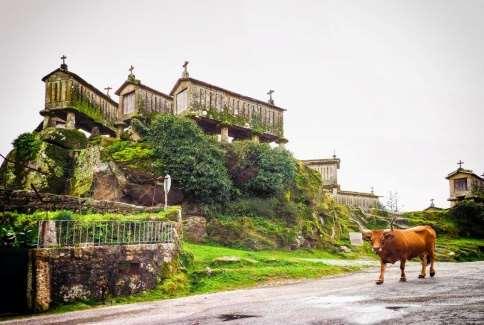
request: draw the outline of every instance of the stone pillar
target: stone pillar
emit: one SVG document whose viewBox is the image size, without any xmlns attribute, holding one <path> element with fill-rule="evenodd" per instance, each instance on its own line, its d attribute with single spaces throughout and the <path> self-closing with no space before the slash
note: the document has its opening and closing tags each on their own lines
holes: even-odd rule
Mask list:
<svg viewBox="0 0 484 325">
<path fill-rule="evenodd" d="M 41 246 L 42 247 L 46 247 L 53 246 L 57 245 L 56 229 L 56 225 L 54 220 L 46 220 L 41 222 L 40 227 L 41 227 L 40 231 L 40 235 L 39 242 Z"/>
<path fill-rule="evenodd" d="M 116 138 L 119 139 L 120 139 L 126 125 L 124 122 L 120 121 L 119 121 L 115 123 L 116 129 Z"/>
<path fill-rule="evenodd" d="M 75 129 L 75 113 L 73 112 L 67 112 L 66 123 L 65 125 L 66 129 Z"/>
<path fill-rule="evenodd" d="M 43 129 L 45 129 L 49 127 L 50 127 L 51 119 L 51 117 L 47 115 L 44 116 L 43 125 Z"/>
<path fill-rule="evenodd" d="M 33 297 L 33 307 L 34 311 L 40 312 L 48 310 L 52 301 L 51 296 L 51 278 L 49 260 L 49 249 L 34 249 L 33 258 L 33 268 L 34 282 L 35 284 L 33 289 L 34 293 L 32 299 Z"/>
<path fill-rule="evenodd" d="M 285 145 L 288 141 L 288 140 L 284 138 L 281 138 L 276 141 L 276 142 L 279 146 L 279 148 L 285 149 Z"/>
<path fill-rule="evenodd" d="M 221 126 L 221 134 L 220 132 L 221 138 L 220 137 L 221 141 L 222 142 L 226 143 L 229 142 L 229 136 L 228 132 L 229 130 L 227 126 Z"/>
<path fill-rule="evenodd" d="M 259 134 L 255 133 L 253 133 L 252 136 L 252 141 L 255 141 L 253 142 L 259 143 L 260 139 L 259 138 Z"/>
</svg>

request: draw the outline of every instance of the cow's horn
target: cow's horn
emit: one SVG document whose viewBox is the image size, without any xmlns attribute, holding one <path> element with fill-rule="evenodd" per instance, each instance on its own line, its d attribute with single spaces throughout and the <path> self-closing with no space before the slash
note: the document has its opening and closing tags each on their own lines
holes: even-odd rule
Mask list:
<svg viewBox="0 0 484 325">
<path fill-rule="evenodd" d="M 371 231 L 367 229 L 363 229 L 361 230 L 363 239 L 367 238 L 371 238 Z"/>
</svg>

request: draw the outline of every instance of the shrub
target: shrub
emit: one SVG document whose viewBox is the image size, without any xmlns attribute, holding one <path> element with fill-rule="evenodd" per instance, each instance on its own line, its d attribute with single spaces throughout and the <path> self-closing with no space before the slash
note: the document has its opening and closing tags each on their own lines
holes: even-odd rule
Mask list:
<svg viewBox="0 0 484 325">
<path fill-rule="evenodd" d="M 484 203 L 481 203 L 468 200 L 464 200 L 449 210 L 449 213 L 452 220 L 457 224 L 459 233 L 462 236 L 469 237 L 484 238 L 484 229 L 482 226 L 484 223 Z"/>
<path fill-rule="evenodd" d="M 301 161 L 296 164 L 295 180 L 293 188 L 291 192 L 292 194 L 292 200 L 306 204 L 313 204 L 317 201 L 321 199 L 321 189 L 322 183 L 320 174 L 316 171 L 306 166 Z"/>
<path fill-rule="evenodd" d="M 12 143 L 15 150 L 15 157 L 17 161 L 27 161 L 35 159 L 37 155 L 41 148 L 42 142 L 39 138 L 36 133 L 23 133 L 16 139 Z"/>
<path fill-rule="evenodd" d="M 153 150 L 149 144 L 143 143 L 136 143 L 129 141 L 116 141 L 107 147 L 103 153 L 103 155 L 109 157 L 116 162 L 123 164 L 132 168 L 141 169 L 151 169 L 152 167 Z"/>
<path fill-rule="evenodd" d="M 154 166 L 156 171 L 159 175 L 170 174 L 175 185 L 183 191 L 185 196 L 194 201 L 203 202 L 224 202 L 228 200 L 232 191 L 232 184 L 224 164 L 223 152 L 215 141 L 203 133 L 201 129 L 191 119 L 170 115 L 159 115 L 154 117 L 146 132 L 146 137 L 153 147 Z"/>
<path fill-rule="evenodd" d="M 261 144 L 250 141 L 240 141 L 226 147 L 226 155 L 227 167 L 234 184 L 244 193 L 248 195 L 261 196 L 267 197 L 276 195 L 281 193 L 285 190 L 293 183 L 295 174 L 296 164 L 295 160 L 289 152 L 283 149 L 279 148 L 272 149 L 268 144 Z"/>
</svg>

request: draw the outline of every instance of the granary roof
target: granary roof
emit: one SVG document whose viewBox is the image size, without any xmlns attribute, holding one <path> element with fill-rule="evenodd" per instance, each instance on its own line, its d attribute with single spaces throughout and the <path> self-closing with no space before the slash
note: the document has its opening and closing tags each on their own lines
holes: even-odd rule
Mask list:
<svg viewBox="0 0 484 325">
<path fill-rule="evenodd" d="M 317 159 L 301 160 L 304 164 L 309 165 L 326 165 L 337 164 L 337 168 L 340 168 L 340 159 L 338 158 L 328 158 L 326 159 Z"/>
<path fill-rule="evenodd" d="M 377 195 L 376 195 L 373 193 L 362 192 L 348 191 L 341 190 L 336 193 L 338 194 L 347 195 L 358 196 L 375 198 L 382 197 Z"/>
<path fill-rule="evenodd" d="M 117 107 L 118 103 L 101 91 L 94 86 L 90 84 L 78 75 L 65 69 L 59 68 L 56 69 L 45 76 L 41 79 L 44 82 L 52 75 L 58 72 L 61 72 L 67 74 L 79 82 L 85 85 L 93 90 L 96 94 L 110 102 Z"/>
<path fill-rule="evenodd" d="M 154 93 L 163 97 L 170 100 L 174 99 L 172 97 L 172 96 L 166 94 L 152 88 L 143 84 L 138 80 L 135 82 L 130 80 L 126 80 L 116 91 L 115 94 L 119 96 L 121 90 L 129 84 L 131 84 L 139 86 L 141 88 Z"/>
<path fill-rule="evenodd" d="M 465 169 L 461 167 L 450 173 L 446 176 L 446 179 L 449 179 L 454 176 L 458 174 L 468 174 L 473 176 L 481 180 L 482 181 L 484 181 L 484 178 L 476 174 L 471 170 Z"/>
<path fill-rule="evenodd" d="M 286 111 L 286 109 L 276 106 L 268 102 L 260 100 L 237 93 L 206 82 L 192 78 L 188 77 L 190 78 L 179 78 L 170 92 L 170 95 L 173 96 L 174 92 L 181 82 L 186 81 L 187 81 L 204 86 L 208 88 L 225 92 L 235 97 L 239 97 L 239 98 L 255 102 L 261 104 L 266 105 L 272 108 L 282 111 Z"/>
</svg>

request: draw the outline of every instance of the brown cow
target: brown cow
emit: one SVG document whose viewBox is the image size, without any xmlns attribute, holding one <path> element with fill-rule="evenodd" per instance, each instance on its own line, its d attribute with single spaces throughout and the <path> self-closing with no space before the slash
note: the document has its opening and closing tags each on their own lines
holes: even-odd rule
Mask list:
<svg viewBox="0 0 484 325">
<path fill-rule="evenodd" d="M 399 260 L 400 262 L 401 276 L 400 281 L 406 281 L 405 270 L 405 261 L 416 257 L 420 257 L 422 264 L 421 272 L 418 278 L 425 278 L 426 274 L 426 266 L 430 263 L 430 275 L 432 278 L 435 274 L 434 264 L 435 260 L 435 248 L 436 234 L 432 227 L 428 226 L 419 226 L 407 229 L 381 230 L 367 231 L 363 232 L 364 239 L 371 241 L 372 245 L 373 251 L 379 255 L 381 260 L 381 269 L 379 278 L 375 284 L 382 284 L 384 281 L 385 263 L 394 263 Z"/>
</svg>

